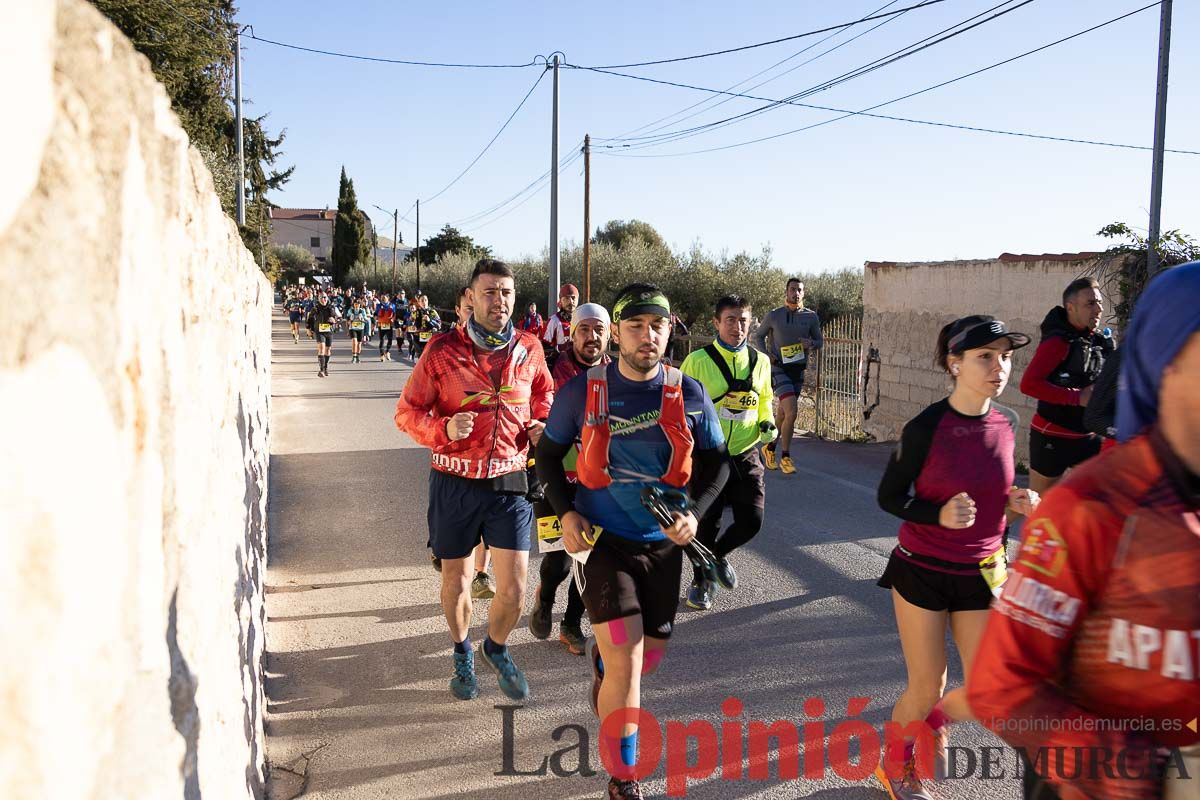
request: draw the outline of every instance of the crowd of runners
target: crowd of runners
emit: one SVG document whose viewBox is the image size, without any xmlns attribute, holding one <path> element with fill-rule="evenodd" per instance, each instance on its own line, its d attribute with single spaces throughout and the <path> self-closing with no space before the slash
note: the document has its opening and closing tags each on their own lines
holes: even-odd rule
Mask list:
<svg viewBox="0 0 1200 800">
<path fill-rule="evenodd" d="M 891 716 L 909 735 L 887 740 L 875 776 L 892 800 L 936 798 L 952 724 L 976 719 L 1028 756 L 1039 748 L 1061 748 L 1058 764 L 1029 763 L 1024 779 L 1025 798 L 1183 798 L 1200 785 L 1173 780 L 1168 764 L 1196 763 L 1200 689 L 1200 263 L 1174 267 L 1151 282 L 1137 304 L 1120 351 L 1103 318 L 1101 287 L 1087 277 L 1072 282 L 1046 318 L 1019 388 L 1038 402 L 1030 436 L 1030 489 L 1016 487 L 1017 414 L 995 402 L 1012 377 L 1012 353 L 1034 341 L 991 316 L 976 313 L 950 322 L 929 345 L 951 391 L 907 423 L 879 484 L 878 505 L 900 519 L 897 543 L 878 583 L 892 598 L 908 682 Z M 820 320 L 805 304 L 802 280 L 788 280 L 783 305 L 769 312 L 750 336 L 754 308 L 737 294 L 714 300 L 715 341 L 673 366 L 666 356 L 675 317 L 668 297 L 651 283 L 626 285 L 606 305 L 580 302 L 577 288 L 565 285 L 556 311 L 547 321 L 532 306 L 516 321 L 513 271 L 500 260 L 482 259 L 458 298 L 456 324 L 439 333 L 424 298 L 345 296 L 300 291 L 287 298 L 296 341 L 303 321 L 327 370 L 329 334 L 338 325 L 379 334 L 380 358 L 388 358 L 393 330 L 417 334 L 413 370 L 396 405 L 395 424 L 432 452 L 428 513 L 429 541 L 453 648 L 451 694 L 464 701 L 479 696 L 478 661 L 494 672 L 504 696 L 525 702 L 531 690 L 506 645 L 522 616 L 529 555 L 535 545 L 542 558 L 527 627 L 537 639 L 549 638 L 559 589 L 568 584 L 558 637 L 570 654 L 586 655 L 611 799 L 643 797 L 635 772 L 642 682 L 660 666 L 673 632 L 685 555 L 693 571 L 682 601 L 701 611 L 739 584 L 732 556 L 759 532 L 765 515 L 765 469 L 791 475 L 796 406 L 810 360 L 823 348 Z M 1147 768 L 1116 772 L 1083 769 L 1087 748 L 1106 748 Z M 469 638 L 473 599 L 491 598 L 485 637 L 475 648 Z M 967 685 L 947 691 L 947 632 L 963 664 Z M 1025 517 L 1019 554 L 1010 565 L 1006 548 L 1010 523 Z"/>
</svg>

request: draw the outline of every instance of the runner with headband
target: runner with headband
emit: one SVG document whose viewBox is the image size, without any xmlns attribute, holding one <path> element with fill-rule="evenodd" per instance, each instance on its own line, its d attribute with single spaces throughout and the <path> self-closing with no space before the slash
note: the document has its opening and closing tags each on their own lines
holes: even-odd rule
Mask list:
<svg viewBox="0 0 1200 800">
<path fill-rule="evenodd" d="M 537 470 L 547 498 L 561 521 L 564 549 L 585 559 L 580 574 L 581 592 L 595 638 L 589 645 L 593 672 L 592 703 L 601 720 L 601 754 L 612 776 L 607 790 L 610 800 L 642 797 L 635 766 L 642 676 L 656 671 L 674 627 L 684 546 L 694 539 L 699 520 L 719 495 L 728 473 L 723 434 L 713 405 L 701 384 L 662 363 L 670 330 L 670 303 L 656 286 L 634 283 L 619 292 L 613 305 L 612 335 L 620 350 L 617 363 L 592 368 L 567 383 L 558 395 L 537 451 Z M 686 488 L 692 493 L 688 507 L 674 511 L 674 523 L 663 527 L 641 500 L 644 488 L 677 493 Z M 576 467 L 579 486 L 572 499 L 563 461 L 578 438 L 581 445 Z"/>
<path fill-rule="evenodd" d="M 892 713 L 892 720 L 904 726 L 925 721 L 933 733 L 934 752 L 922 755 L 922 765 L 933 764 L 932 776 L 916 769 L 915 737 L 888 741 L 876 775 L 893 800 L 924 800 L 929 798 L 923 779 L 943 777 L 947 723 L 972 718 L 962 689 L 943 695 L 947 677 L 946 631 L 949 626 L 967 675 L 971 669 L 993 597 L 1006 578 L 1005 540 L 1008 522 L 1036 507 L 1037 495 L 1014 486 L 1016 413 L 994 402 L 1009 381 L 1012 351 L 1029 343 L 1027 335 L 1009 331 L 1003 322 L 977 314 L 946 324 L 938 337 L 936 363 L 950 375 L 954 385 L 951 395 L 929 406 L 904 426 L 901 440 L 887 466 L 878 489 L 879 506 L 902 519 L 898 542 L 877 585 L 890 590 L 907 672 L 907 685 Z"/>
</svg>

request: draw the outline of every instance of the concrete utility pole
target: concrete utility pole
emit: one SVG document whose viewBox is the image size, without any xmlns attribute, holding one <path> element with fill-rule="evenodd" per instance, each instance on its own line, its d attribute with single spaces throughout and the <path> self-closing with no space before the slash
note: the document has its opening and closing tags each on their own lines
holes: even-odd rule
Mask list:
<svg viewBox="0 0 1200 800">
<path fill-rule="evenodd" d="M 1147 242 L 1147 275 L 1152 278 L 1159 268 L 1159 262 L 1156 248 L 1160 231 L 1162 184 L 1164 161 L 1166 112 L 1168 89 L 1169 57 L 1172 8 L 1172 0 L 1162 0 L 1161 7 L 1158 70 L 1152 169 L 1152 180 L 1149 235 Z"/>
<path fill-rule="evenodd" d="M 392 268 L 391 291 L 392 296 L 395 296 L 397 275 L 397 247 L 398 225 L 398 208 L 393 211 L 393 219 L 394 223 L 393 234 L 392 259 Z"/>
<path fill-rule="evenodd" d="M 241 51 L 240 47 L 241 29 L 235 35 L 234 52 L 235 110 L 237 178 L 236 195 L 236 221 L 239 226 L 245 226 L 245 172 L 242 105 L 241 72 Z"/>
<path fill-rule="evenodd" d="M 590 259 L 590 135 L 585 135 L 583 148 L 584 160 L 584 229 L 583 252 L 584 294 L 585 302 L 591 302 L 590 291 L 591 274 Z"/>
<path fill-rule="evenodd" d="M 549 280 L 547 314 L 553 313 L 556 309 L 561 278 L 560 273 L 558 238 L 558 141 L 559 100 L 559 56 L 555 55 L 553 61 L 553 104 L 551 158 L 550 240 L 549 255 Z"/>
<path fill-rule="evenodd" d="M 377 229 L 372 220 L 372 238 L 374 265 L 373 278 L 377 284 L 378 279 L 378 246 Z"/>
<path fill-rule="evenodd" d="M 420 291 L 420 270 L 421 266 L 420 249 L 420 208 L 419 199 L 416 202 L 416 290 Z"/>
</svg>

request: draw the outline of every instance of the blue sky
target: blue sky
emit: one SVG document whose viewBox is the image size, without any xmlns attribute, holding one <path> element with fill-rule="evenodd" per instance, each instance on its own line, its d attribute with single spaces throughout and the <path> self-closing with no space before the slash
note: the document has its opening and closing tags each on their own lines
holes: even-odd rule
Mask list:
<svg viewBox="0 0 1200 800">
<path fill-rule="evenodd" d="M 1113 220 L 1148 226 L 1151 152 L 1045 141 L 857 117 L 759 144 L 688 156 L 640 158 L 717 147 L 779 133 L 836 116 L 828 112 L 785 106 L 713 132 L 616 156 L 596 148 L 592 157 L 592 224 L 635 217 L 651 223 L 678 249 L 699 241 L 708 251 L 756 252 L 768 244 L 779 267 L 806 271 L 860 265 L 865 261 L 994 257 L 1002 252 L 1067 252 L 1104 248 L 1093 232 Z M 268 112 L 271 130 L 287 129 L 285 162 L 297 166 L 292 181 L 271 199 L 282 206 L 334 207 L 340 167 L 354 179 L 361 205 L 383 229 L 385 218 L 373 205 L 406 210 L 421 197 L 422 240 L 446 224 L 495 207 L 550 169 L 551 80 L 548 74 L 488 153 L 453 188 L 428 202 L 476 156 L 537 80 L 541 68 L 477 70 L 403 66 L 327 57 L 245 39 L 243 84 L 251 115 Z M 519 64 L 558 50 L 573 64 L 595 66 L 671 58 L 780 38 L 861 18 L 882 7 L 887 0 L 773 2 L 423 3 L 244 0 L 238 16 L 262 37 L 320 49 L 411 60 Z M 1148 146 L 1152 143 L 1159 9 L 1155 7 L 1095 32 L 972 78 L 880 109 L 878 113 L 955 124 Z M 855 111 L 992 64 L 1146 5 L 1146 0 L 1036 0 L 987 24 L 891 65 L 809 97 L 805 102 Z M 596 145 L 710 97 L 705 93 L 565 68 L 560 71 L 560 157 L 570 156 L 588 132 Z M 772 99 L 786 97 L 852 70 L 993 7 L 1000 0 L 946 0 L 908 13 L 765 85 L 749 89 L 877 24 L 855 26 L 739 87 L 740 91 Z M 1167 147 L 1200 151 L 1200 54 L 1186 43 L 1200 39 L 1200 3 L 1175 3 Z M 507 258 L 540 253 L 549 242 L 549 191 L 544 189 L 458 227 Z M 824 34 L 728 55 L 621 71 L 723 90 L 816 43 Z M 1200 235 L 1200 156 L 1166 154 L 1162 226 Z M 582 161 L 575 161 L 560 176 L 560 239 L 582 241 Z M 685 128 L 759 107 L 759 102 L 736 98 L 710 109 L 717 96 L 665 129 Z M 402 239 L 411 244 L 416 230 L 402 220 Z M 886 10 L 905 8 L 919 0 L 899 0 Z"/>
</svg>

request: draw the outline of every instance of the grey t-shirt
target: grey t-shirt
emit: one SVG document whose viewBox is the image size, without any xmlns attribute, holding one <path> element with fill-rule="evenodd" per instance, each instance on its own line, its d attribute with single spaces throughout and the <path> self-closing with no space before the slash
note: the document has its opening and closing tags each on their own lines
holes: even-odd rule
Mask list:
<svg viewBox="0 0 1200 800">
<path fill-rule="evenodd" d="M 815 311 L 803 307 L 793 312 L 786 305 L 770 311 L 762 321 L 752 337 L 753 345 L 768 355 L 774 368 L 804 369 L 807 365 L 808 357 L 807 348 L 800 344 L 801 340 L 812 339 L 812 349 L 819 349 L 824 345 L 819 318 Z"/>
</svg>

